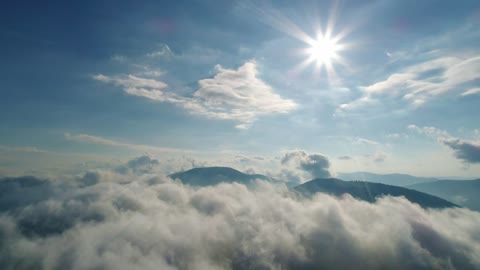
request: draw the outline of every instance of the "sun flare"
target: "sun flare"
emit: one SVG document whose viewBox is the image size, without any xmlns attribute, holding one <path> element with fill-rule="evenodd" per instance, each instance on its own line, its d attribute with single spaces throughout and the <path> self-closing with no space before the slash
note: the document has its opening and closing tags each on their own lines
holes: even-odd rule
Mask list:
<svg viewBox="0 0 480 270">
<path fill-rule="evenodd" d="M 332 61 L 338 57 L 337 52 L 339 48 L 335 40 L 331 39 L 327 37 L 320 36 L 313 42 L 308 50 L 310 57 L 320 65 L 326 64 L 324 65 L 329 65 Z"/>
</svg>

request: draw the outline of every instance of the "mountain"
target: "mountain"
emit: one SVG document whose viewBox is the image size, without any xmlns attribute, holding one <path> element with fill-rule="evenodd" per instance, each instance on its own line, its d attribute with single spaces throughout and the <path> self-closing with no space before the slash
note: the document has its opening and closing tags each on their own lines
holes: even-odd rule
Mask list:
<svg viewBox="0 0 480 270">
<path fill-rule="evenodd" d="M 416 203 L 425 208 L 435 208 L 458 207 L 458 206 L 450 202 L 432 195 L 417 191 L 401 187 L 376 183 L 357 181 L 344 181 L 332 178 L 326 179 L 315 179 L 295 187 L 295 190 L 305 195 L 310 196 L 317 192 L 321 192 L 337 196 L 347 193 L 358 199 L 370 202 L 376 201 L 376 198 L 384 195 L 397 196 L 403 196 L 411 202 Z"/>
<path fill-rule="evenodd" d="M 243 184 L 247 185 L 251 185 L 254 181 L 258 179 L 268 181 L 274 183 L 284 183 L 284 182 L 279 181 L 261 174 L 246 174 L 232 168 L 226 167 L 205 167 L 201 168 L 195 168 L 182 172 L 180 172 L 169 175 L 170 178 L 174 179 L 178 179 L 182 181 L 182 183 L 194 186 L 202 186 L 215 185 L 223 182 L 230 183 L 234 182 Z M 289 185 L 289 183 L 285 183 L 286 184 Z"/>
<path fill-rule="evenodd" d="M 441 180 L 433 182 L 417 184 L 408 186 L 409 188 L 423 192 L 443 198 L 456 203 L 460 205 L 473 210 L 480 211 L 480 179 L 475 180 Z"/>
<path fill-rule="evenodd" d="M 406 174 L 377 174 L 365 172 L 354 172 L 352 173 L 338 173 L 337 176 L 339 178 L 348 181 L 364 181 L 377 183 L 381 183 L 389 185 L 402 186 L 406 186 L 421 183 L 437 181 L 440 179 L 429 177 L 418 177 Z"/>
</svg>

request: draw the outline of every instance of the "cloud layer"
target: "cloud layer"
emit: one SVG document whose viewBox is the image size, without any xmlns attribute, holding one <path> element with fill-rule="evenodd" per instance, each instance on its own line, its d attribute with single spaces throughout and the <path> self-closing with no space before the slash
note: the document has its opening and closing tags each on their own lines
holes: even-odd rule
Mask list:
<svg viewBox="0 0 480 270">
<path fill-rule="evenodd" d="M 5 269 L 387 269 L 478 269 L 480 265 L 479 213 L 463 209 L 425 210 L 401 198 L 385 197 L 374 204 L 358 201 L 349 196 L 337 198 L 321 194 L 311 199 L 302 198 L 281 187 L 276 187 L 260 182 L 254 190 L 238 184 L 224 184 L 203 188 L 192 188 L 160 176 L 146 175 L 137 176 L 102 172 L 96 174 L 97 181 L 85 186 L 77 181 L 48 181 L 31 178 L 1 179 L 0 202 L 2 206 L 0 217 L 0 268 Z"/>
</svg>

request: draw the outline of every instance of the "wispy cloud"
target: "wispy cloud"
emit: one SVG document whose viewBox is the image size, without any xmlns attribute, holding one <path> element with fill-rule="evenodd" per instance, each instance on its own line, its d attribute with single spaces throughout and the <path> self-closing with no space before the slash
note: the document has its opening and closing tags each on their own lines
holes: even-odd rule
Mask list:
<svg viewBox="0 0 480 270">
<path fill-rule="evenodd" d="M 473 95 L 476 94 L 480 94 L 480 88 L 474 88 L 470 89 L 461 94 L 463 96 Z"/>
<path fill-rule="evenodd" d="M 49 151 L 41 149 L 36 147 L 30 146 L 10 146 L 0 145 L 0 151 L 7 152 L 17 152 L 36 153 L 49 153 Z"/>
<path fill-rule="evenodd" d="M 417 132 L 421 134 L 429 136 L 437 139 L 437 141 L 447 146 L 454 151 L 456 157 L 461 160 L 467 163 L 480 163 L 480 141 L 466 140 L 454 137 L 448 134 L 448 132 L 434 127 L 419 127 L 415 125 L 409 125 L 408 128 Z"/>
<path fill-rule="evenodd" d="M 402 133 L 390 133 L 392 134 L 387 134 L 385 137 L 389 139 L 405 139 L 409 138 L 408 134 Z"/>
<path fill-rule="evenodd" d="M 364 157 L 375 162 L 380 163 L 384 162 L 386 160 L 387 156 L 385 153 L 381 152 L 376 152 L 376 153 L 368 155 L 365 155 Z"/>
<path fill-rule="evenodd" d="M 436 96 L 452 91 L 467 90 L 462 95 L 474 94 L 479 92 L 478 88 L 470 88 L 469 83 L 474 81 L 480 79 L 480 56 L 476 55 L 471 55 L 467 57 L 463 56 L 448 56 L 440 57 L 409 66 L 400 70 L 399 72 L 392 74 L 386 79 L 364 87 L 359 87 L 364 95 L 358 99 L 348 103 L 340 105 L 340 109 L 345 110 L 352 110 L 366 105 L 370 105 L 379 100 L 386 99 L 392 99 L 403 100 L 414 106 L 419 106 Z"/>
<path fill-rule="evenodd" d="M 158 89 L 162 89 L 168 86 L 164 82 L 157 80 L 138 77 L 134 75 L 130 74 L 126 75 L 111 76 L 107 76 L 100 74 L 93 76 L 93 79 L 99 81 L 108 83 L 112 83 L 116 85 L 124 87 L 125 89 L 132 88 L 141 88 Z"/>
<path fill-rule="evenodd" d="M 164 44 L 159 44 L 157 49 L 146 54 L 146 56 L 151 58 L 166 57 L 173 57 L 174 55 L 174 54 L 168 45 Z"/>
<path fill-rule="evenodd" d="M 167 152 L 192 152 L 194 151 L 175 148 L 163 147 L 153 146 L 149 145 L 133 144 L 97 136 L 85 134 L 75 134 L 65 133 L 64 135 L 65 139 L 72 141 L 110 146 L 119 147 L 141 152 L 158 152 L 162 153 Z"/>
<path fill-rule="evenodd" d="M 353 142 L 358 144 L 375 145 L 379 145 L 380 143 L 375 141 L 359 137 L 357 137 L 352 139 Z"/>
</svg>

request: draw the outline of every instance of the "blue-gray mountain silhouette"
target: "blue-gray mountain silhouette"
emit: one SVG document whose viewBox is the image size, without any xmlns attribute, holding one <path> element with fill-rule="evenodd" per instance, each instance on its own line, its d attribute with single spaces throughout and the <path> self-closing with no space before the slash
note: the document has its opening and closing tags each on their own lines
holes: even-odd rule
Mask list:
<svg viewBox="0 0 480 270">
<path fill-rule="evenodd" d="M 378 197 L 385 196 L 402 196 L 414 203 L 416 203 L 425 208 L 438 208 L 457 207 L 459 206 L 441 198 L 418 191 L 396 186 L 368 182 L 356 181 L 344 181 L 333 178 L 329 178 L 327 179 L 315 179 L 295 187 L 294 189 L 304 195 L 310 196 L 318 192 L 322 192 L 332 195 L 339 196 L 348 193 L 353 197 L 362 200 L 370 202 L 375 202 Z"/>
<path fill-rule="evenodd" d="M 406 186 L 421 183 L 431 182 L 440 180 L 438 178 L 428 177 L 419 177 L 406 174 L 400 174 L 396 173 L 390 174 L 378 174 L 366 172 L 355 172 L 351 173 L 338 173 L 337 176 L 340 179 L 347 181 L 364 181 L 369 182 L 380 183 L 389 185 L 402 186 Z"/>
<path fill-rule="evenodd" d="M 475 180 L 441 180 L 433 182 L 417 184 L 408 186 L 408 188 L 416 190 L 440 197 L 441 198 L 451 201 L 457 204 L 473 210 L 480 211 L 480 179 Z"/>
<path fill-rule="evenodd" d="M 254 183 L 254 181 L 258 179 L 274 183 L 283 183 L 275 179 L 264 175 L 258 174 L 246 174 L 232 168 L 226 167 L 204 167 L 200 168 L 195 168 L 182 172 L 180 172 L 169 175 L 170 178 L 175 179 L 179 179 L 182 183 L 194 186 L 204 186 L 215 185 L 221 183 L 233 183 L 233 182 L 247 185 L 248 186 Z M 284 183 L 288 185 L 286 186 L 293 185 L 290 183 Z"/>
</svg>

